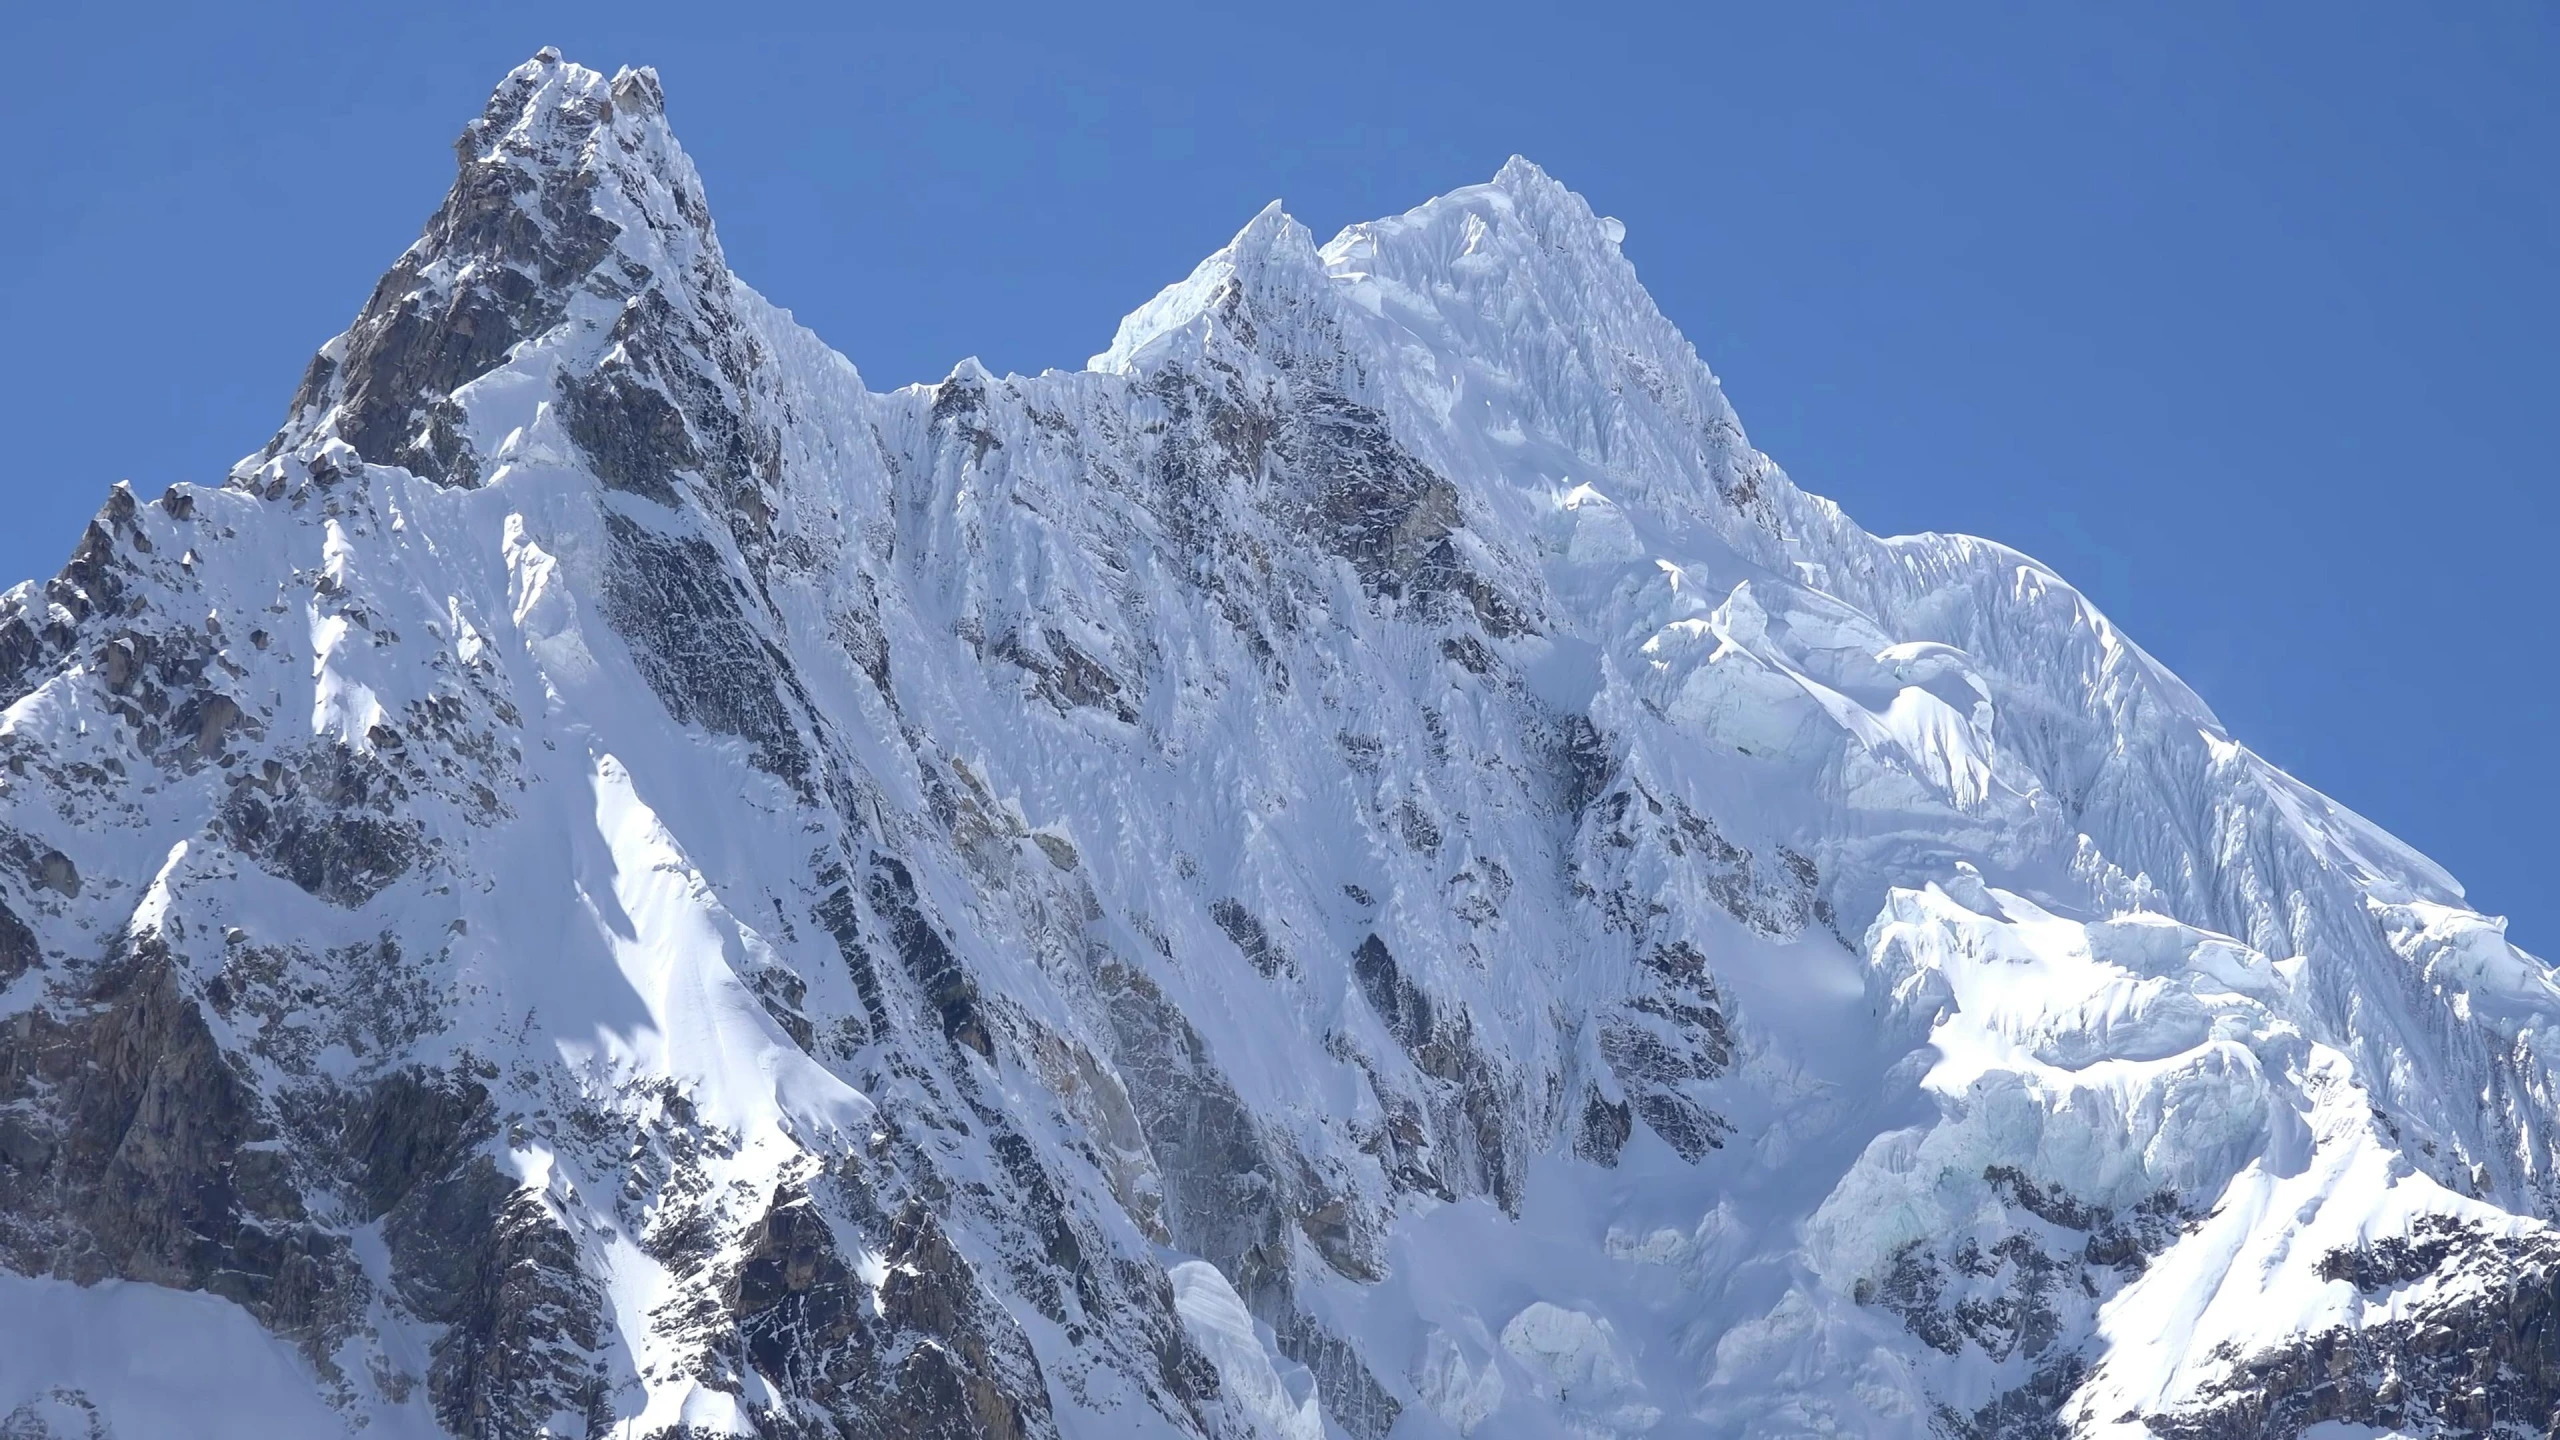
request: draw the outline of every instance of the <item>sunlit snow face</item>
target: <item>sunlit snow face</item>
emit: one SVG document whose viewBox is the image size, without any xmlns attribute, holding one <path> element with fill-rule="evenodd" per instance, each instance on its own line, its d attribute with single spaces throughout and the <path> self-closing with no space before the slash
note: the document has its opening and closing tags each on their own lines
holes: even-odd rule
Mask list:
<svg viewBox="0 0 2560 1440">
<path fill-rule="evenodd" d="M 1634 281 L 1617 226 L 1529 165 L 1318 246 L 1276 205 L 1130 318 L 1087 373 L 950 378 L 887 394 L 725 271 L 694 179 L 640 71 L 609 82 L 548 56 L 521 71 L 464 156 L 500 226 L 439 226 L 323 363 L 287 430 L 221 488 L 101 518 L 115 586 L 10 592 L 0 653 L 46 656 L 0 720 L 0 895 L 16 1044 L 45 1024 L 105 1027 L 38 1057 L 77 1068 L 157 1037 L 295 1135 L 340 1137 L 387 1094 L 455 1098 L 514 1230 L 403 1231 L 459 1168 L 386 1200 L 319 1164 L 254 1234 L 347 1223 L 341 1371 L 389 1433 L 453 1387 L 447 1253 L 522 1337 L 598 1336 L 564 1370 L 627 1426 L 746 1433 L 925 1366 L 1022 1433 L 1317 1434 L 1905 1434 L 2070 1385 L 2100 1418 L 2175 1411 L 2267 1347 L 2458 1291 L 2433 1276 L 2368 1296 L 2327 1257 L 2429 1222 L 2537 1227 L 2558 990 L 2422 858 L 2265 765 L 2049 571 L 1985 541 L 1869 537 L 1750 448 L 1714 380 Z M 144 1333 L 181 1328 L 150 1286 L 57 1293 L 21 1277 L 10 1291 L 93 1351 L 135 1294 Z M 166 1167 L 186 1095 L 88 1148 L 187 1198 L 231 1193 Z M 212 1320 L 204 1355 L 304 1384 L 286 1342 Z M 163 965 L 151 1009 L 97 987 L 99 955 Z M 525 1392 L 521 1429 L 588 1423 L 560 1394 Z M 57 1153 L 50 1131 L 4 1129 L 0 1166 Z M 217 1158 L 235 1180 L 285 1152 L 263 1133 Z M 6 1095 L 14 1118 L 100 1082 Z"/>
</svg>

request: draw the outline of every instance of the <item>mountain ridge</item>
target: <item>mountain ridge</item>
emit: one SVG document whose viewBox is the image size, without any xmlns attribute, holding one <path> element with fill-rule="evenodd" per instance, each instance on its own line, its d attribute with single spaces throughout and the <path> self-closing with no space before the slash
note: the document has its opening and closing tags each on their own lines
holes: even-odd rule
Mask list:
<svg viewBox="0 0 2560 1440">
<path fill-rule="evenodd" d="M 218 486 L 112 496 L 61 577 L 1 596 L 0 1249 L 16 1305 L 78 1325 L 100 1295 L 167 1319 L 211 1295 L 276 1339 L 311 1390 L 222 1397 L 287 1433 L 774 1435 L 2302 1434 L 2332 1419 L 2450 1435 L 2549 1417 L 2551 980 L 2435 866 L 2233 743 L 2203 703 L 2043 566 L 1969 536 L 1870 537 L 1751 448 L 1712 374 L 1641 289 L 1611 222 L 1529 163 L 1319 245 L 1276 206 L 1126 321 L 1091 369 L 867 391 L 853 366 L 730 274 L 652 71 L 589 72 L 548 51 L 509 75 L 462 139 L 446 204 L 308 372 L 284 428 Z M 8 1378 L 15 1430 L 148 1434 L 154 1394 L 108 1373 Z"/>
</svg>

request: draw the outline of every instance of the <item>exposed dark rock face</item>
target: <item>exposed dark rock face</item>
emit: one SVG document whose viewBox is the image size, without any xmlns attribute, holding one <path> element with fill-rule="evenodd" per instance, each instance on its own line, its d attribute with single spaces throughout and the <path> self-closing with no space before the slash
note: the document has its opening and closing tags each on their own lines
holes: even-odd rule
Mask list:
<svg viewBox="0 0 2560 1440">
<path fill-rule="evenodd" d="M 1250 1113 L 1210 1062 L 1197 1034 L 1144 975 L 1114 962 L 1099 976 L 1118 1045 L 1117 1060 L 1164 1183 L 1163 1222 L 1178 1242 L 1212 1260 L 1250 1303 L 1287 1287 L 1287 1233 L 1298 1201 L 1288 1173 L 1270 1157 Z"/>
<path fill-rule="evenodd" d="M 755 1369 L 789 1393 L 804 1394 L 826 1407 L 854 1382 L 862 1349 L 866 1287 L 841 1258 L 829 1223 L 805 1195 L 785 1194 L 752 1226 L 742 1242 L 744 1252 L 725 1298 Z"/>
<path fill-rule="evenodd" d="M 2087 1234 L 2080 1258 L 2089 1267 L 2108 1267 L 2126 1275 L 2140 1273 L 2152 1257 L 2168 1247 L 2194 1220 L 2173 1191 L 2157 1191 L 2126 1211 L 2107 1211 L 2073 1199 L 2055 1187 L 2041 1185 L 2015 1166 L 1992 1166 L 1985 1169 L 1984 1177 L 2007 1202 L 2063 1230 Z"/>
<path fill-rule="evenodd" d="M 604 485 L 674 508 L 681 503 L 677 485 L 679 475 L 701 463 L 681 415 L 660 390 L 628 374 L 628 363 L 607 363 L 585 377 L 564 377 L 561 385 L 567 429 Z"/>
<path fill-rule="evenodd" d="M 1599 1027 L 1599 1049 L 1639 1118 L 1685 1159 L 1694 1163 L 1722 1145 L 1733 1127 L 1700 1099 L 1697 1086 L 1722 1074 L 1731 1062 L 1731 1038 L 1718 993 L 1701 951 L 1684 940 L 1651 947 L 1644 955 L 1645 988 Z"/>
<path fill-rule="evenodd" d="M 1591 803 L 1584 818 L 1587 842 L 1603 860 L 1645 848 L 1655 848 L 1678 863 L 1724 911 L 1759 934 L 1792 938 L 1814 917 L 1820 874 L 1813 859 L 1781 846 L 1773 864 L 1725 836 L 1713 820 L 1679 797 L 1658 798 L 1639 780 L 1624 777 L 1618 786 Z M 1585 880 L 1597 890 L 1606 915 L 1614 925 L 1638 930 L 1650 922 L 1656 902 L 1619 885 L 1601 886 L 1604 868 Z"/>
<path fill-rule="evenodd" d="M 550 328 L 564 316 L 570 295 L 610 254 L 619 229 L 593 203 L 599 176 L 575 160 L 618 105 L 655 106 L 654 87 L 628 86 L 613 96 L 570 108 L 560 126 L 536 133 L 518 124 L 528 102 L 549 76 L 520 72 L 493 95 L 486 113 L 455 142 L 459 173 L 453 189 L 418 241 L 381 280 L 337 353 L 315 356 L 292 405 L 297 420 L 336 409 L 335 431 L 368 463 L 399 465 L 448 484 L 478 484 L 481 462 L 457 428 L 460 412 L 446 397 L 496 366 L 517 343 Z"/>
<path fill-rule="evenodd" d="M 0 1032 L 0 1231 L 12 1269 L 88 1283 L 114 1278 L 211 1291 L 233 1301 L 320 1360 L 351 1323 L 362 1283 L 343 1239 L 312 1219 L 273 1117 L 235 1061 L 221 1052 L 165 948 L 148 938 L 104 964 L 57 1002 L 24 1012 Z"/>
<path fill-rule="evenodd" d="M 1519 1205 L 1521 1108 L 1514 1079 L 1495 1064 L 1476 1042 L 1471 1014 L 1438 1012 L 1429 994 L 1407 977 L 1381 938 L 1371 932 L 1354 952 L 1353 973 L 1365 999 L 1428 1085 L 1429 1148 L 1446 1157 L 1446 1164 L 1411 1164 L 1420 1154 L 1402 1144 L 1411 1175 L 1431 1177 L 1421 1187 L 1446 1196 L 1453 1178 L 1466 1190 L 1490 1196 L 1508 1212 Z M 1393 1084 L 1380 1093 L 1392 1114 L 1396 1107 Z M 1373 1085 L 1379 1084 L 1379 1070 L 1369 1070 Z"/>
<path fill-rule="evenodd" d="M 812 917 L 831 940 L 857 992 L 862 1015 L 845 1017 L 857 1044 L 885 1031 L 889 1024 L 886 993 L 868 947 L 864 943 L 851 879 L 842 861 L 831 858 L 817 868 L 815 879 L 824 892 L 812 907 Z"/>
<path fill-rule="evenodd" d="M 881 1436 L 926 1435 L 938 1440 L 1027 1440 L 1054 1433 L 1035 1358 L 1012 1329 L 992 1330 L 956 1301 L 976 1288 L 967 1266 L 929 1213 L 911 1206 L 892 1225 L 886 1252 L 893 1266 L 881 1293 L 881 1318 L 891 1326 L 940 1343 L 911 1343 L 887 1365 L 888 1385 L 879 1414 Z"/>
<path fill-rule="evenodd" d="M 43 961 L 41 944 L 33 931 L 8 906 L 5 900 L 0 900 L 0 988 L 4 988 Z"/>
<path fill-rule="evenodd" d="M 1260 919 L 1235 898 L 1225 898 L 1211 903 L 1210 912 L 1213 920 L 1227 935 L 1256 970 L 1267 976 L 1296 971 L 1295 966 L 1285 951 L 1274 942 Z"/>
<path fill-rule="evenodd" d="M 346 908 L 360 907 L 406 874 L 425 854 L 418 825 L 401 812 L 409 791 L 389 768 L 368 752 L 323 743 L 305 750 L 291 766 L 269 758 L 254 771 L 242 770 L 221 810 L 223 828 L 234 848 L 314 896 Z"/>
<path fill-rule="evenodd" d="M 1377 1378 L 1354 1347 L 1302 1311 L 1292 1310 L 1274 1327 L 1279 1349 L 1285 1356 L 1308 1367 L 1317 1380 L 1328 1418 L 1356 1440 L 1382 1440 L 1391 1433 L 1405 1407 Z"/>
<path fill-rule="evenodd" d="M 1632 1132 L 1632 1115 L 1630 1107 L 1624 1099 L 1611 1099 L 1595 1087 L 1586 1087 L 1581 1114 L 1573 1136 L 1574 1153 L 1580 1158 L 1605 1166 L 1614 1166 Z"/>
<path fill-rule="evenodd" d="M 2070 1440 L 2076 1429 L 2064 1416 L 2071 1397 L 2087 1377 L 2089 1366 L 2079 1355 L 2063 1355 L 2037 1367 L 2026 1381 L 1965 1414 L 1943 1404 L 1937 1407 L 1937 1430 L 1951 1440 Z"/>
<path fill-rule="evenodd" d="M 1372 1440 L 1389 1430 L 1401 1408 L 1351 1348 L 1298 1308 L 1289 1261 L 1292 1228 L 1302 1231 L 1340 1270 L 1371 1274 L 1374 1240 L 1347 1229 L 1348 1205 L 1305 1193 L 1301 1168 L 1284 1161 L 1208 1057 L 1198 1034 L 1143 974 L 1112 961 L 1098 975 L 1118 1045 L 1116 1058 L 1164 1185 L 1163 1219 L 1175 1242 L 1218 1265 L 1257 1317 L 1273 1327 L 1283 1354 L 1315 1371 L 1329 1416 L 1353 1434 Z"/>
<path fill-rule="evenodd" d="M 2427 1217 L 2411 1234 L 2330 1252 L 2322 1261 L 2323 1276 L 2348 1282 L 2376 1301 L 2406 1291 L 2400 1317 L 2359 1327 L 2337 1327 L 2253 1354 L 2228 1356 L 2233 1372 L 2206 1400 L 2172 1413 L 2145 1417 L 2153 1433 L 2174 1440 L 2224 1440 L 2244 1436 L 2289 1440 L 2328 1420 L 2448 1438 L 2560 1434 L 2560 1246 L 2545 1234 L 2503 1236 L 2442 1217 Z"/>
<path fill-rule="evenodd" d="M 132 559 L 118 547 L 148 546 L 136 523 L 139 507 L 129 487 L 121 483 L 111 488 L 106 503 L 85 528 L 67 563 L 51 580 L 25 594 L 0 595 L 0 707 L 16 703 L 42 681 L 45 665 L 77 652 L 93 621 L 102 623 L 119 618 L 127 607 Z"/>
<path fill-rule="evenodd" d="M 88 525 L 64 568 L 44 587 L 44 599 L 68 612 L 74 624 L 97 615 L 115 615 L 121 611 L 127 598 L 126 565 L 117 548 L 119 538 L 131 544 L 137 503 L 128 486 L 118 485 L 110 491 L 108 502 Z"/>
<path fill-rule="evenodd" d="M 2122 1211 L 2091 1205 L 2012 1166 L 1994 1165 L 1982 1175 L 2016 1222 L 2013 1228 L 1991 1234 L 1910 1243 L 1897 1252 L 1885 1274 L 1858 1282 L 1855 1299 L 1894 1313 L 1914 1336 L 1941 1354 L 2026 1362 L 2029 1378 L 1969 1411 L 1938 1405 L 1936 1427 L 1957 1440 L 2064 1440 L 2089 1418 L 2071 1410 L 2072 1399 L 2091 1373 L 2091 1359 L 2064 1342 L 2107 1297 L 2181 1235 L 2194 1219 L 2172 1192 L 2161 1191 Z"/>
<path fill-rule="evenodd" d="M 1728 1009 L 1705 953 L 1687 932 L 1668 923 L 1673 912 L 1656 885 L 1638 884 L 1632 877 L 1665 868 L 1734 920 L 1763 936 L 1794 937 L 1813 918 L 1819 874 L 1812 859 L 1780 845 L 1774 867 L 1726 836 L 1713 820 L 1679 796 L 1658 797 L 1640 776 L 1619 771 L 1596 729 L 1578 717 L 1565 722 L 1557 744 L 1568 800 L 1577 808 L 1580 830 L 1574 888 L 1593 903 L 1606 927 L 1629 935 L 1638 979 L 1626 999 L 1595 1017 L 1597 1046 L 1633 1114 L 1685 1160 L 1696 1164 L 1723 1145 L 1734 1127 L 1717 1109 L 1710 1085 L 1732 1065 L 1734 1049 Z"/>
<path fill-rule="evenodd" d="M 77 899 L 81 889 L 81 881 L 76 865 L 60 852 L 50 850 L 37 857 L 29 868 L 31 877 L 44 888 L 70 899 Z"/>
<path fill-rule="evenodd" d="M 1080 708 L 1098 710 L 1125 724 L 1134 724 L 1139 716 L 1130 698 L 1128 686 L 1104 664 L 1074 644 L 1056 627 L 1041 630 L 1038 641 L 1027 643 L 1018 632 L 1009 632 L 993 645 L 992 654 L 1029 672 L 1034 678 L 1034 692 L 1063 713 Z"/>
<path fill-rule="evenodd" d="M 662 283 L 632 296 L 604 337 L 608 347 L 591 372 L 563 375 L 559 382 L 567 432 L 605 488 L 629 493 L 675 510 L 691 495 L 703 513 L 722 523 L 753 564 L 763 559 L 771 515 L 767 487 L 779 477 L 775 433 L 754 415 L 738 413 L 738 397 L 754 394 L 758 358 L 743 336 L 724 283 L 702 275 L 680 307 Z M 715 259 L 717 248 L 705 230 L 698 240 Z"/>
<path fill-rule="evenodd" d="M 867 894 L 873 908 L 890 927 L 890 938 L 908 974 L 939 1021 L 944 1036 L 952 1045 L 968 1047 L 987 1057 L 993 1049 L 980 1013 L 977 988 L 932 922 L 924 915 L 911 872 L 899 860 L 876 855 Z"/>
<path fill-rule="evenodd" d="M 1351 562 L 1365 586 L 1381 596 L 1429 605 L 1446 596 L 1463 604 L 1487 635 L 1500 638 L 1535 629 L 1526 608 L 1466 562 L 1454 537 L 1465 521 L 1456 487 L 1395 443 L 1379 413 L 1339 394 L 1319 389 L 1305 398 L 1277 430 L 1276 451 L 1293 473 L 1313 480 L 1306 521 L 1327 548 Z"/>
<path fill-rule="evenodd" d="M 810 776 L 811 758 L 792 708 L 777 686 L 777 674 L 789 674 L 789 666 L 747 619 L 739 589 L 717 549 L 706 539 L 658 533 L 609 509 L 605 521 L 611 550 L 604 588 L 605 614 L 627 640 L 643 676 L 676 721 L 747 740 L 758 767 L 804 785 Z"/>
<path fill-rule="evenodd" d="M 929 1215 L 913 1208 L 889 1223 L 881 1261 L 888 1269 L 876 1292 L 845 1262 L 828 1218 L 807 1194 L 784 1191 L 741 1239 L 741 1254 L 720 1296 L 750 1366 L 788 1399 L 763 1415 L 774 1433 L 789 1435 L 927 1436 L 952 1440 L 1023 1440 L 1054 1433 L 1036 1361 L 1011 1328 L 986 1325 L 983 1289 Z"/>
<path fill-rule="evenodd" d="M 26 675 L 48 651 L 48 644 L 27 612 L 23 601 L 14 596 L 0 598 L 0 703 L 13 703 L 27 694 Z"/>
<path fill-rule="evenodd" d="M 436 1186 L 435 1203 L 419 1211 L 400 1248 L 412 1256 L 403 1293 L 419 1315 L 447 1326 L 433 1347 L 427 1386 L 440 1420 L 458 1436 L 521 1434 L 532 1417 L 577 1416 L 594 1432 L 607 1424 L 605 1375 L 594 1356 L 606 1335 L 603 1296 L 574 1240 L 538 1194 L 518 1189 L 481 1158 Z"/>
<path fill-rule="evenodd" d="M 360 1217 L 370 1222 L 404 1209 L 407 1217 L 391 1229 L 398 1235 L 417 1236 L 425 1211 L 440 1208 L 433 1196 L 435 1187 L 454 1183 L 477 1148 L 495 1137 L 497 1128 L 487 1090 L 475 1080 L 415 1070 L 398 1070 L 377 1081 L 347 1107 L 342 1141 L 353 1166 L 352 1183 Z M 415 1263 L 451 1263 L 430 1245 L 403 1243 Z"/>
<path fill-rule="evenodd" d="M 1986 1248 L 1969 1238 L 1944 1257 L 1918 1242 L 1899 1253 L 1890 1272 L 1872 1288 L 1871 1301 L 1899 1314 L 1912 1332 L 1933 1348 L 1954 1356 L 1971 1344 L 1996 1361 L 2018 1354 L 2040 1358 L 2061 1333 L 2061 1319 L 2053 1301 L 2066 1263 L 2043 1251 L 2032 1236 L 2011 1234 Z"/>
<path fill-rule="evenodd" d="M 437 1032 L 446 1024 L 448 995 L 437 981 L 443 955 L 410 956 L 387 931 L 373 940 L 315 952 L 295 945 L 256 945 L 242 931 L 224 945 L 222 966 L 202 983 L 203 999 L 230 1029 L 231 1042 L 244 1054 L 304 1083 L 320 1078 L 323 1053 L 337 1048 L 361 1063 L 378 1064 Z M 344 1007 L 320 1007 L 314 999 L 322 996 L 341 998 Z"/>
<path fill-rule="evenodd" d="M 1431 997 L 1406 977 L 1382 939 L 1373 932 L 1362 940 L 1354 955 L 1354 973 L 1364 997 L 1392 1037 L 1410 1052 L 1428 1045 L 1436 1027 Z"/>
</svg>

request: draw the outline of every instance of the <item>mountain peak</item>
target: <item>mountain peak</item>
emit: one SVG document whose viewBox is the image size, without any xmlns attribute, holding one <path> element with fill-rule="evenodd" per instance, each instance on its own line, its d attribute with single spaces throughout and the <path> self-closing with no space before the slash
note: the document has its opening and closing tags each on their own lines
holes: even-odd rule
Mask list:
<svg viewBox="0 0 2560 1440">
<path fill-rule="evenodd" d="M 421 235 L 384 276 L 352 326 L 314 356 L 284 426 L 263 450 L 235 467 L 234 482 L 270 489 L 287 477 L 268 473 L 289 452 L 307 463 L 330 438 L 342 441 L 368 463 L 397 464 L 439 482 L 469 485 L 482 479 L 457 393 L 501 364 L 513 349 L 564 322 L 582 295 L 614 304 L 645 291 L 659 291 L 685 310 L 698 308 L 700 292 L 726 289 L 727 277 L 699 177 L 666 124 L 663 93 L 654 69 L 626 68 L 611 76 L 563 60 L 547 47 L 507 74 L 455 143 L 458 177 Z"/>
<path fill-rule="evenodd" d="M 1273 291 L 1302 294 L 1322 287 L 1326 277 L 1312 234 L 1274 199 L 1246 223 L 1227 244 L 1200 262 L 1186 279 L 1170 285 L 1121 321 L 1110 348 L 1088 360 L 1088 369 L 1125 374 L 1135 367 L 1139 353 L 1164 336 L 1191 327 L 1219 304 Z"/>
<path fill-rule="evenodd" d="M 1514 152 L 1498 170 L 1490 183 L 1514 194 L 1536 194 L 1568 195 L 1572 193 L 1543 168 L 1523 155 Z"/>
<path fill-rule="evenodd" d="M 652 72 L 584 70 L 547 49 L 509 73 L 461 139 L 452 193 L 310 373 L 286 430 L 224 490 L 112 491 L 59 577 L 0 593 L 0 1327 L 0 1432 L 149 1435 L 162 1398 L 275 1436 L 854 1433 L 1255 1440 L 1482 1434 L 2302 1435 L 2315 1420 L 2434 1435 L 2433 1416 L 2560 1414 L 2548 1337 L 2560 1333 L 2560 986 L 2421 857 L 2265 764 L 2063 581 L 2009 549 L 1959 536 L 1873 537 L 1785 482 L 1618 251 L 1624 231 L 1529 161 L 1317 247 L 1276 202 L 1125 322 L 1095 374 L 952 375 L 887 394 L 729 274 Z M 135 1384 L 136 1347 L 187 1358 L 167 1388 Z"/>
<path fill-rule="evenodd" d="M 617 117 L 663 123 L 664 94 L 654 67 L 624 67 L 611 76 L 564 59 L 555 47 L 546 47 L 508 73 L 493 90 L 481 116 L 466 126 L 456 146 L 465 164 L 512 140 L 511 148 L 521 155 L 563 140 L 574 147 L 596 136 L 600 125 Z"/>
</svg>

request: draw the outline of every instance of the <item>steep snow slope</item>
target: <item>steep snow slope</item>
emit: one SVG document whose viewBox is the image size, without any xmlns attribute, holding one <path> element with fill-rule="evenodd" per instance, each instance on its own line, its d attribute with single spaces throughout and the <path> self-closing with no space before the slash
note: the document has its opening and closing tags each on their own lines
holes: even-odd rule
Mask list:
<svg viewBox="0 0 2560 1440">
<path fill-rule="evenodd" d="M 651 72 L 604 77 L 545 54 L 511 74 L 464 137 L 447 202 L 304 379 L 285 429 L 220 485 L 111 497 L 62 575 L 0 601 L 0 1246 L 19 1323 L 67 1358 L 0 1362 L 10 1433 L 149 1433 L 174 1404 L 261 1411 L 262 1433 L 521 1435 L 2288 1435 L 2331 1421 L 2417 1433 L 2543 1433 L 2560 1401 L 2550 1059 L 2560 988 L 2426 860 L 2262 762 L 2057 576 L 1979 539 L 1869 536 L 1750 448 L 1713 378 L 1638 285 L 1612 222 L 1528 164 L 1322 245 L 1275 207 L 1129 319 L 1089 369 L 867 392 L 851 365 L 729 274 Z M 234 1360 L 137 1372 L 98 1352 L 122 1323 Z"/>
</svg>

